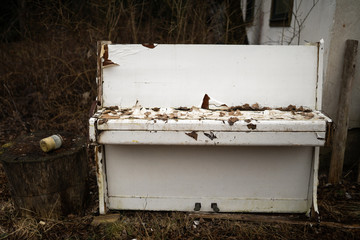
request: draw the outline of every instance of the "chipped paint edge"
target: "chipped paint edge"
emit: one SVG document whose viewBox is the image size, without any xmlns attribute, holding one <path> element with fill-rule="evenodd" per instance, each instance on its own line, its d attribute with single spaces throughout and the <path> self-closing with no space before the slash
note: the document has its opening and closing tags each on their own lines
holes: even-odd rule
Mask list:
<svg viewBox="0 0 360 240">
<path fill-rule="evenodd" d="M 112 43 L 110 42 L 112 41 L 98 41 L 97 44 L 97 75 L 96 77 L 97 87 L 98 92 L 97 93 L 97 103 L 98 109 L 102 108 L 103 104 L 103 64 L 102 60 L 105 53 L 104 46 Z"/>
<path fill-rule="evenodd" d="M 324 41 L 322 38 L 318 43 L 318 52 L 317 73 L 316 92 L 316 101 L 315 106 L 316 110 L 320 111 L 322 108 L 322 101 L 323 83 L 323 67 L 324 49 Z"/>
<path fill-rule="evenodd" d="M 171 197 L 157 196 L 153 197 L 143 196 L 109 196 L 109 209 L 124 210 L 141 210 L 164 211 L 185 211 L 192 212 L 194 209 L 194 202 L 201 202 L 202 207 L 200 211 L 203 212 L 213 212 L 210 204 L 216 202 L 220 209 L 220 212 L 249 212 L 253 213 L 257 212 L 268 213 L 288 213 L 290 208 L 292 213 L 306 213 L 308 209 L 308 199 L 289 199 L 283 198 L 279 199 L 275 198 L 234 198 L 230 199 L 219 197 Z"/>
<path fill-rule="evenodd" d="M 325 142 L 324 135 L 320 132 L 240 132 L 233 132 L 211 131 L 217 137 L 211 140 L 203 133 L 209 133 L 209 131 L 194 131 L 197 135 L 196 139 L 188 134 L 190 133 L 186 131 L 102 131 L 98 137 L 98 144 L 143 145 L 210 145 L 233 146 L 313 146 L 324 146 Z M 318 135 L 322 135 L 319 140 Z"/>
<path fill-rule="evenodd" d="M 107 200 L 108 202 L 107 193 L 107 185 L 105 173 L 105 167 L 103 163 L 104 157 L 104 146 L 102 145 L 96 145 L 95 148 L 96 171 L 97 181 L 98 186 L 99 204 L 99 213 L 102 214 L 106 214 L 107 210 Z"/>
<path fill-rule="evenodd" d="M 314 150 L 314 155 L 313 172 L 313 180 L 312 197 L 314 211 L 318 214 L 319 214 L 319 211 L 317 201 L 317 190 L 319 181 L 318 180 L 319 159 L 320 148 L 319 147 L 315 147 Z"/>
<path fill-rule="evenodd" d="M 306 212 L 306 216 L 308 217 L 314 217 L 319 216 L 319 210 L 317 200 L 317 198 L 318 182 L 319 184 L 318 177 L 319 161 L 320 147 L 314 147 L 313 150 L 313 157 L 312 161 L 310 177 L 309 181 L 309 185 L 308 200 L 309 200 L 308 205 L 308 211 Z M 312 216 L 312 214 L 315 214 L 315 216 Z"/>
</svg>

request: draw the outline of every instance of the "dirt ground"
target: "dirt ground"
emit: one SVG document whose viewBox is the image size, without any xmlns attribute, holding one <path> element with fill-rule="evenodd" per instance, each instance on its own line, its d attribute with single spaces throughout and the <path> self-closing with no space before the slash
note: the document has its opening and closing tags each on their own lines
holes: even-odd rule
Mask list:
<svg viewBox="0 0 360 240">
<path fill-rule="evenodd" d="M 90 174 L 89 203 L 84 215 L 79 216 L 70 214 L 59 219 L 49 219 L 34 215 L 23 218 L 15 208 L 10 194 L 4 170 L 0 164 L 0 239 L 360 239 L 360 185 L 345 179 L 342 184 L 335 186 L 327 184 L 326 175 L 320 175 L 319 198 L 319 204 L 320 214 L 319 218 L 308 218 L 302 214 L 283 214 L 279 215 L 273 214 L 213 214 L 195 215 L 191 213 L 177 212 L 154 212 L 132 211 L 120 211 L 120 219 L 114 223 L 92 226 L 92 220 L 98 216 L 97 199 L 97 189 L 95 175 L 95 169 L 92 158 L 89 158 Z M 3 149 L 9 141 L 15 138 L 14 133 L 3 131 L 0 142 Z"/>
</svg>

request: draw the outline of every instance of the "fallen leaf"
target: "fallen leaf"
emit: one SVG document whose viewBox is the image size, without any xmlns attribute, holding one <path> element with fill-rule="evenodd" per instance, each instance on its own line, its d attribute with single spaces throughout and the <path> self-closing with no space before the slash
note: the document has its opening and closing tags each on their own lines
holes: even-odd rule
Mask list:
<svg viewBox="0 0 360 240">
<path fill-rule="evenodd" d="M 105 59 L 103 63 L 103 67 L 106 68 L 104 67 L 117 66 L 120 64 L 115 63 L 108 59 Z"/>
<path fill-rule="evenodd" d="M 256 110 L 260 109 L 259 105 L 260 104 L 256 103 L 251 106 L 252 110 Z"/>
<path fill-rule="evenodd" d="M 169 120 L 168 119 L 168 118 L 167 114 L 156 114 L 157 119 L 165 121 Z"/>
<path fill-rule="evenodd" d="M 206 93 L 203 98 L 203 102 L 202 103 L 201 108 L 205 109 L 209 109 L 209 102 L 210 98 Z"/>
<path fill-rule="evenodd" d="M 157 46 L 153 43 L 143 43 L 142 46 L 152 49 L 156 47 Z"/>
</svg>

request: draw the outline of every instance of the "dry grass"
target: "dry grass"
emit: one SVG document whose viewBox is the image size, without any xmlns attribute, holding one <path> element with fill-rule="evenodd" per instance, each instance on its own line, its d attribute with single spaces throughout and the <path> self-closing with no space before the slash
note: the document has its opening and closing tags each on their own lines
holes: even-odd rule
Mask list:
<svg viewBox="0 0 360 240">
<path fill-rule="evenodd" d="M 238 219 L 219 219 L 195 218 L 187 213 L 177 212 L 154 212 L 132 211 L 121 211 L 119 220 L 115 223 L 97 226 L 93 226 L 90 224 L 94 216 L 96 205 L 94 200 L 84 216 L 75 216 L 71 215 L 58 220 L 41 218 L 35 215 L 31 217 L 20 217 L 14 208 L 11 200 L 5 200 L 0 202 L 0 239 L 358 239 L 360 235 L 360 229 L 344 229 L 337 227 L 319 226 L 315 223 L 312 225 L 305 222 L 303 225 L 299 224 L 271 223 L 258 223 L 242 221 Z M 332 204 L 332 209 L 321 209 L 321 214 L 329 220 L 335 221 L 341 215 L 340 222 L 350 218 L 344 215 L 344 211 L 342 203 L 338 204 L 331 198 L 321 200 L 319 204 L 321 207 Z M 352 223 L 360 223 L 359 219 L 354 218 Z M 349 208 L 359 206 L 348 203 Z"/>
</svg>

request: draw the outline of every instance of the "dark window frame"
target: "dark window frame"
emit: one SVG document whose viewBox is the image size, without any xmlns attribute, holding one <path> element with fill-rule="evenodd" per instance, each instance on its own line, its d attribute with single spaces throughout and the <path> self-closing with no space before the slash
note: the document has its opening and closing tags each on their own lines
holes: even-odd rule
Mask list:
<svg viewBox="0 0 360 240">
<path fill-rule="evenodd" d="M 288 6 L 288 11 L 286 12 L 277 12 L 278 7 L 278 4 L 282 4 L 284 1 L 284 0 L 276 0 L 272 0 L 271 6 L 270 25 L 272 27 L 288 27 L 292 24 L 291 23 L 293 8 L 293 0 L 286 0 L 285 1 L 288 1 L 289 5 Z"/>
</svg>

